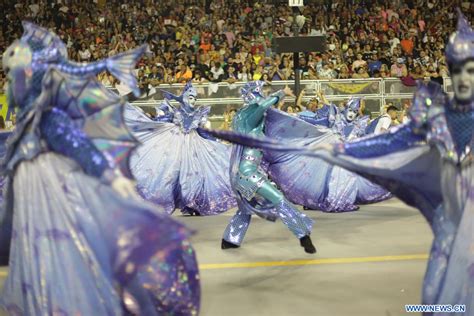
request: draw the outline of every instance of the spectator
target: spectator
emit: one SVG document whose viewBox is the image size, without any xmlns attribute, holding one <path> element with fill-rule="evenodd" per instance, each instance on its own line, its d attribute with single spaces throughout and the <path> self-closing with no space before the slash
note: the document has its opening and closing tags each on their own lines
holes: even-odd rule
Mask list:
<svg viewBox="0 0 474 316">
<path fill-rule="evenodd" d="M 403 58 L 397 58 L 395 63 L 392 65 L 391 70 L 391 76 L 399 78 L 406 77 L 408 73 L 407 72 L 407 67 L 405 66 Z"/>
<path fill-rule="evenodd" d="M 355 71 L 361 67 L 363 67 L 367 65 L 367 63 L 363 58 L 361 53 L 359 53 L 357 54 L 357 58 L 352 64 L 352 69 Z"/>
<path fill-rule="evenodd" d="M 400 42 L 400 44 L 404 53 L 407 55 L 411 56 L 413 54 L 414 44 L 414 43 L 409 34 L 406 34 L 405 38 Z"/>
<path fill-rule="evenodd" d="M 192 71 L 190 69 L 187 65 L 183 63 L 179 67 L 179 71 L 176 73 L 175 78 L 175 82 L 181 83 L 185 83 L 190 80 L 192 79 L 193 75 Z"/>
<path fill-rule="evenodd" d="M 283 72 L 279 69 L 277 65 L 275 64 L 270 68 L 269 75 L 272 81 L 285 80 L 286 80 L 286 77 Z"/>
<path fill-rule="evenodd" d="M 68 1 L 50 10 L 26 0 L 17 0 L 15 6 L 3 5 L 4 28 L 0 28 L 0 48 L 3 52 L 7 45 L 20 35 L 21 29 L 20 21 L 26 19 L 54 29 L 67 45 L 70 58 L 79 61 L 91 61 L 113 55 L 146 42 L 150 45 L 154 58 L 146 59 L 141 67 L 145 76 L 150 75 L 153 65 L 162 64 L 163 82 L 180 81 L 182 70 L 181 64 L 176 68 L 175 61 L 178 55 L 187 65 L 193 76 L 215 80 L 210 61 L 219 62 L 225 79 L 233 62 L 236 75 L 250 81 L 256 72 L 268 71 L 269 80 L 294 79 L 291 56 L 275 54 L 270 42 L 273 36 L 286 36 L 291 35 L 292 11 L 286 4 L 262 5 L 258 9 L 249 5 L 247 1 L 208 1 L 207 7 L 199 0 L 184 0 L 170 3 L 153 0 L 127 3 L 123 0 L 117 0 L 105 8 L 86 1 Z M 350 73 L 367 64 L 370 76 L 387 77 L 383 65 L 388 65 L 392 76 L 400 78 L 410 74 L 418 73 L 417 63 L 426 68 L 427 75 L 438 80 L 447 75 L 447 69 L 442 52 L 446 38 L 455 28 L 455 8 L 449 0 L 428 1 L 398 0 L 385 6 L 385 1 L 363 6 L 365 2 L 333 0 L 328 8 L 335 11 L 327 11 L 326 7 L 309 3 L 305 7 L 304 15 L 312 18 L 299 33 L 328 36 L 328 51 L 321 55 L 301 55 L 299 61 L 305 78 L 314 78 L 315 74 L 309 67 L 314 66 L 318 75 L 324 67 L 323 63 L 334 63 L 335 76 L 325 68 L 324 77 L 349 78 L 342 65 L 346 65 Z M 472 19 L 472 5 L 467 1 L 461 1 L 460 5 L 465 14 Z M 396 58 L 404 58 L 404 66 L 397 66 Z M 276 61 L 280 71 L 274 71 L 270 66 Z M 257 71 L 259 65 L 265 68 Z M 250 68 L 253 74 L 249 78 Z M 246 65 L 247 71 L 241 70 Z M 101 79 L 107 81 L 103 74 Z"/>
<path fill-rule="evenodd" d="M 365 67 L 362 66 L 362 67 L 357 68 L 355 73 L 353 73 L 352 78 L 358 79 L 365 78 L 369 78 L 369 75 Z"/>
<path fill-rule="evenodd" d="M 210 71 L 212 75 L 211 81 L 215 82 L 219 82 L 223 80 L 224 76 L 224 71 L 221 66 L 220 62 L 216 62 L 212 61 L 211 63 L 211 67 Z"/>
<path fill-rule="evenodd" d="M 386 78 L 391 76 L 390 72 L 388 68 L 387 64 L 382 64 L 381 66 L 380 73 L 380 77 L 382 78 Z"/>
<path fill-rule="evenodd" d="M 378 118 L 378 120 L 377 124 L 375 128 L 374 134 L 378 134 L 386 132 L 390 128 L 397 117 L 397 113 L 398 109 L 395 106 L 391 105 L 387 107 L 387 110 L 385 114 Z"/>
<path fill-rule="evenodd" d="M 159 84 L 164 82 L 165 76 L 163 68 L 155 65 L 154 67 L 153 65 L 151 72 L 148 76 L 147 81 L 152 87 L 158 86 Z"/>
<path fill-rule="evenodd" d="M 235 68 L 232 64 L 228 66 L 227 72 L 224 77 L 227 82 L 232 84 L 238 81 L 238 75 L 235 70 Z"/>
<path fill-rule="evenodd" d="M 243 66 L 241 71 L 239 72 L 238 77 L 239 81 L 248 82 L 250 79 L 251 81 L 252 76 L 249 72 L 247 68 L 247 66 Z"/>
<path fill-rule="evenodd" d="M 86 62 L 90 61 L 91 57 L 91 53 L 89 50 L 89 49 L 85 43 L 84 42 L 81 46 L 81 48 L 78 52 L 81 60 L 81 62 Z"/>
<path fill-rule="evenodd" d="M 258 65 L 256 69 L 253 73 L 252 78 L 252 80 L 261 80 L 261 79 L 263 76 L 263 67 L 260 65 Z"/>
<path fill-rule="evenodd" d="M 344 64 L 343 64 L 340 69 L 338 76 L 338 79 L 349 79 L 350 77 L 350 75 L 348 67 Z"/>
<path fill-rule="evenodd" d="M 368 70 L 369 74 L 373 76 L 374 72 L 378 71 L 379 73 L 382 66 L 382 62 L 378 60 L 378 58 L 377 53 L 372 53 L 372 54 L 368 56 Z"/>
<path fill-rule="evenodd" d="M 411 77 L 416 80 L 420 79 L 424 79 L 424 71 L 421 66 L 419 64 L 415 66 L 415 69 L 410 71 L 410 77 Z"/>
</svg>

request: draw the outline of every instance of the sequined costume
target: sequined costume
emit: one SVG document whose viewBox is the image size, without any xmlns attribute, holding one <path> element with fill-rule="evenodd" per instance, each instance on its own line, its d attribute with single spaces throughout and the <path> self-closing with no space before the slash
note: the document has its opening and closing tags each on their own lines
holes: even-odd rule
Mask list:
<svg viewBox="0 0 474 316">
<path fill-rule="evenodd" d="M 68 60 L 66 47 L 56 35 L 30 23 L 24 22 L 24 35 L 9 47 L 3 55 L 3 66 L 9 80 L 8 94 L 9 106 L 18 105 L 17 126 L 7 143 L 8 147 L 2 167 L 6 180 L 5 200 L 0 213 L 0 260 L 9 260 L 9 270 L 0 299 L 0 304 L 10 315 L 122 315 L 126 314 L 159 315 L 194 315 L 198 314 L 200 291 L 198 270 L 193 251 L 187 240 L 190 233 L 185 227 L 154 206 L 133 197 L 126 197 L 111 187 L 114 182 L 128 174 L 128 157 L 136 142 L 123 123 L 123 101 L 103 87 L 94 76 L 105 69 L 132 87 L 137 86 L 132 72 L 135 64 L 147 47 L 142 47 L 96 63 L 88 64 L 74 64 Z"/>
<path fill-rule="evenodd" d="M 224 233 L 223 242 L 223 248 L 240 246 L 250 223 L 252 213 L 273 221 L 279 217 L 297 238 L 308 240 L 312 229 L 313 221 L 304 214 L 300 213 L 270 181 L 261 167 L 262 151 L 250 147 L 234 146 L 231 163 L 231 183 L 238 200 L 238 211 L 231 220 Z M 284 91 L 279 91 L 265 98 L 261 93 L 263 82 L 259 81 L 247 83 L 242 90 L 242 95 L 244 99 L 244 107 L 238 111 L 233 120 L 233 130 L 243 133 L 256 136 L 263 135 L 264 123 L 264 117 L 267 109 L 284 97 Z"/>
<path fill-rule="evenodd" d="M 474 172 L 473 168 L 474 128 L 474 32 L 459 10 L 459 15 L 457 32 L 452 35 L 446 46 L 446 59 L 450 69 L 454 90 L 454 99 L 449 98 L 436 83 L 419 86 L 410 109 L 408 122 L 393 128 L 387 133 L 364 138 L 351 143 L 340 144 L 329 149 L 319 148 L 310 149 L 303 147 L 280 143 L 270 139 L 258 139 L 226 132 L 212 132 L 216 136 L 239 143 L 285 152 L 297 153 L 319 157 L 357 173 L 376 183 L 380 184 L 406 203 L 419 209 L 430 225 L 434 236 L 433 242 L 423 285 L 422 304 L 436 304 L 465 305 L 465 311 L 461 313 L 449 313 L 449 315 L 474 315 L 474 212 Z M 448 315 L 441 311 L 424 315 Z"/>
<path fill-rule="evenodd" d="M 310 209 L 321 210 L 327 212 L 336 212 L 353 211 L 358 209 L 357 204 L 371 203 L 380 201 L 390 197 L 390 193 L 380 187 L 353 173 L 336 166 L 334 167 L 320 159 L 275 151 L 266 150 L 264 156 L 269 163 L 268 171 L 271 178 L 281 189 L 291 202 L 302 205 Z M 291 143 L 295 145 L 312 146 L 319 144 L 338 144 L 356 139 L 364 135 L 369 117 L 359 115 L 360 99 L 353 98 L 349 100 L 344 111 L 339 111 L 335 105 L 326 105 L 324 114 L 320 112 L 309 125 L 307 118 L 303 120 L 275 109 L 270 109 L 266 117 L 265 135 L 274 139 Z"/>
<path fill-rule="evenodd" d="M 132 172 L 137 180 L 137 187 L 140 193 L 145 199 L 163 207 L 171 214 L 177 207 L 184 213 L 192 213 L 196 212 L 201 215 L 213 215 L 221 213 L 237 205 L 231 188 L 228 173 L 231 150 L 231 146 L 217 141 L 197 129 L 207 123 L 210 107 L 206 106 L 195 108 L 191 102 L 197 97 L 197 93 L 190 81 L 185 87 L 182 96 L 176 96 L 166 93 L 165 98 L 179 102 L 180 107 L 174 107 L 168 102 L 161 104 L 157 109 L 157 117 L 155 121 L 149 118 L 139 109 L 131 105 L 126 106 L 125 119 L 126 123 L 141 144 L 132 156 L 131 161 Z"/>
<path fill-rule="evenodd" d="M 6 142 L 7 138 L 11 135 L 11 132 L 7 131 L 4 131 L 0 132 L 0 161 L 5 156 L 6 150 Z M 2 202 L 3 204 L 3 191 L 5 184 L 5 177 L 4 177 L 0 175 L 0 206 Z"/>
</svg>

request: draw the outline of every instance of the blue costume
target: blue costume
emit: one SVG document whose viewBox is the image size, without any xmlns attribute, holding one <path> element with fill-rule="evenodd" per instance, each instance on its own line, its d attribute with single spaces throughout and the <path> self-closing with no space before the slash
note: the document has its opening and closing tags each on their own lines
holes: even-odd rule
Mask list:
<svg viewBox="0 0 474 316">
<path fill-rule="evenodd" d="M 123 101 L 100 84 L 95 76 L 106 69 L 131 87 L 137 86 L 132 70 L 136 62 L 146 50 L 146 46 L 91 64 L 75 64 L 69 61 L 64 43 L 55 34 L 25 21 L 23 36 L 9 47 L 3 55 L 3 67 L 9 80 L 8 95 L 9 106 L 18 106 L 17 126 L 7 143 L 8 147 L 1 169 L 6 178 L 5 199 L 0 214 L 0 260 L 9 262 L 9 271 L 0 299 L 0 305 L 11 315 L 117 315 L 130 314 L 158 315 L 169 314 L 194 315 L 198 312 L 200 295 L 198 270 L 193 251 L 187 240 L 190 233 L 186 228 L 152 205 L 141 201 L 137 197 L 124 195 L 114 186 L 129 174 L 128 157 L 136 142 L 122 121 Z"/>
<path fill-rule="evenodd" d="M 449 98 L 436 83 L 418 87 L 409 116 L 409 122 L 385 134 L 365 139 L 336 148 L 334 153 L 327 159 L 347 167 L 383 185 L 408 204 L 415 206 L 422 212 L 431 226 L 434 238 L 423 287 L 423 304 L 466 304 L 466 315 L 474 314 L 474 224 L 474 177 L 472 148 L 474 144 L 474 49 L 474 33 L 465 19 L 459 11 L 458 27 L 457 32 L 452 35 L 446 47 L 446 59 L 449 65 L 454 89 L 454 99 Z"/>
<path fill-rule="evenodd" d="M 312 229 L 313 221 L 304 214 L 300 213 L 270 181 L 261 167 L 261 163 L 263 154 L 260 150 L 249 147 L 234 146 L 232 154 L 230 175 L 232 187 L 237 197 L 238 205 L 238 210 L 225 230 L 222 242 L 222 249 L 240 247 L 250 222 L 253 213 L 274 222 L 278 217 L 285 224 L 300 241 L 301 246 L 309 253 L 316 252 L 309 236 Z M 255 81 L 246 84 L 241 91 L 244 102 L 244 107 L 238 111 L 233 120 L 233 130 L 238 132 L 256 136 L 263 135 L 265 114 L 268 108 L 275 104 L 284 97 L 284 91 L 279 91 L 265 98 L 261 93 L 263 82 Z"/>
<path fill-rule="evenodd" d="M 322 107 L 314 112 L 308 110 L 303 112 L 298 113 L 298 117 L 303 120 L 313 125 L 320 125 L 330 127 L 331 123 L 330 124 L 330 119 L 334 119 L 338 111 L 337 107 L 333 105 L 324 104 Z"/>
<path fill-rule="evenodd" d="M 353 211 L 358 209 L 357 204 L 377 202 L 390 197 L 390 193 L 380 187 L 353 173 L 338 167 L 334 167 L 320 159 L 275 151 L 266 150 L 264 156 L 269 163 L 268 171 L 271 178 L 281 189 L 289 200 L 308 208 L 331 212 Z M 311 120 L 295 117 L 274 109 L 270 109 L 266 117 L 265 135 L 274 139 L 287 142 L 294 145 L 309 146 L 320 144 L 335 144 L 347 142 L 365 135 L 368 117 L 359 117 L 360 99 L 350 99 L 343 112 L 333 105 L 328 105 Z"/>
<path fill-rule="evenodd" d="M 364 138 L 351 143 L 341 143 L 328 149 L 319 147 L 311 148 L 298 146 L 284 145 L 270 139 L 258 139 L 226 132 L 213 132 L 214 135 L 236 142 L 269 149 L 315 156 L 359 174 L 376 183 L 380 184 L 406 203 L 419 209 L 430 225 L 433 232 L 434 238 L 424 280 L 422 300 L 422 304 L 436 304 L 465 305 L 465 312 L 461 313 L 454 312 L 449 315 L 474 315 L 474 172 L 473 168 L 474 128 L 474 32 L 459 11 L 458 30 L 451 36 L 446 48 L 446 59 L 449 65 L 454 89 L 454 99 L 449 98 L 436 83 L 419 86 L 414 98 L 408 122 L 392 129 L 387 133 Z M 429 312 L 425 315 L 446 315 L 447 313 Z"/>
<path fill-rule="evenodd" d="M 125 117 L 125 122 L 138 140 L 142 143 L 131 157 L 131 166 L 132 172 L 137 181 L 137 188 L 143 198 L 163 207 L 167 212 L 172 213 L 176 208 L 180 208 L 183 213 L 197 213 L 201 215 L 215 215 L 236 206 L 236 202 L 231 188 L 228 173 L 231 150 L 231 146 L 217 141 L 198 129 L 207 123 L 210 107 L 206 106 L 195 108 L 193 104 L 197 96 L 197 92 L 190 82 L 185 86 L 182 96 L 175 96 L 169 93 L 165 93 L 165 97 L 179 102 L 180 106 L 175 108 L 167 100 L 157 108 L 157 118 L 153 120 L 149 118 L 139 109 L 131 105 L 126 106 Z"/>
<path fill-rule="evenodd" d="M 0 132 L 0 161 L 5 156 L 6 152 L 6 142 L 8 138 L 11 134 L 11 132 L 7 131 L 4 131 Z M 3 201 L 3 191 L 5 184 L 5 178 L 2 176 L 0 176 L 0 206 Z"/>
</svg>

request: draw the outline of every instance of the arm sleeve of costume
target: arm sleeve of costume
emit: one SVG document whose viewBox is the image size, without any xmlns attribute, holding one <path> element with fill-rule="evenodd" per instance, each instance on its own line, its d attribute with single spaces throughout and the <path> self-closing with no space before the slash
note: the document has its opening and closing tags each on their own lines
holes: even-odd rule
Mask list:
<svg viewBox="0 0 474 316">
<path fill-rule="evenodd" d="M 424 133 L 415 133 L 410 123 L 399 127 L 387 133 L 377 135 L 370 137 L 366 137 L 356 141 L 343 144 L 339 147 L 336 147 L 336 152 L 358 158 L 370 158 L 385 155 L 406 149 L 424 141 L 425 139 Z"/>
<path fill-rule="evenodd" d="M 40 128 L 42 134 L 51 149 L 59 153 L 76 161 L 83 169 L 88 174 L 97 177 L 101 177 L 106 170 L 110 168 L 108 161 L 105 157 L 94 145 L 91 140 L 87 137 L 83 131 L 76 127 L 68 115 L 64 112 L 56 108 L 52 110 L 44 113 L 41 121 Z"/>
<path fill-rule="evenodd" d="M 210 134 L 205 130 L 201 128 L 198 128 L 197 131 L 200 136 L 206 139 L 214 141 L 218 141 L 219 140 Z"/>
<path fill-rule="evenodd" d="M 258 106 L 254 113 L 253 114 L 249 119 L 248 123 L 252 126 L 257 126 L 260 122 L 262 119 L 264 114 L 268 108 L 276 104 L 282 99 L 283 99 L 285 95 L 283 91 L 284 90 L 281 90 L 277 92 L 272 94 L 266 98 L 261 100 L 258 102 Z"/>
</svg>

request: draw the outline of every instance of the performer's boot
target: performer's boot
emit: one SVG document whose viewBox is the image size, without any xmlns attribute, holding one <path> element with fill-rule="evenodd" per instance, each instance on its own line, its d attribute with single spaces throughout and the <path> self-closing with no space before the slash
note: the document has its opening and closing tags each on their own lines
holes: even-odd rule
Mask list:
<svg viewBox="0 0 474 316">
<path fill-rule="evenodd" d="M 300 239 L 300 245 L 304 248 L 305 252 L 312 254 L 317 252 L 315 251 L 317 251 L 311 240 L 310 236 L 308 235 L 305 236 L 301 238 Z"/>
<path fill-rule="evenodd" d="M 181 213 L 185 215 L 196 216 L 200 216 L 201 214 L 196 210 L 192 208 L 186 206 L 186 207 L 183 208 L 181 212 L 183 212 Z"/>
<path fill-rule="evenodd" d="M 300 244 L 304 249 L 306 253 L 316 253 L 316 250 L 309 236 L 312 229 L 313 221 L 306 215 L 298 211 L 294 205 L 285 199 L 282 199 L 276 206 L 278 214 L 280 218 L 287 227 L 291 230 L 293 234 L 299 238 Z"/>
<path fill-rule="evenodd" d="M 222 249 L 239 248 L 240 246 L 229 242 L 224 239 L 222 239 L 221 248 Z"/>
</svg>

